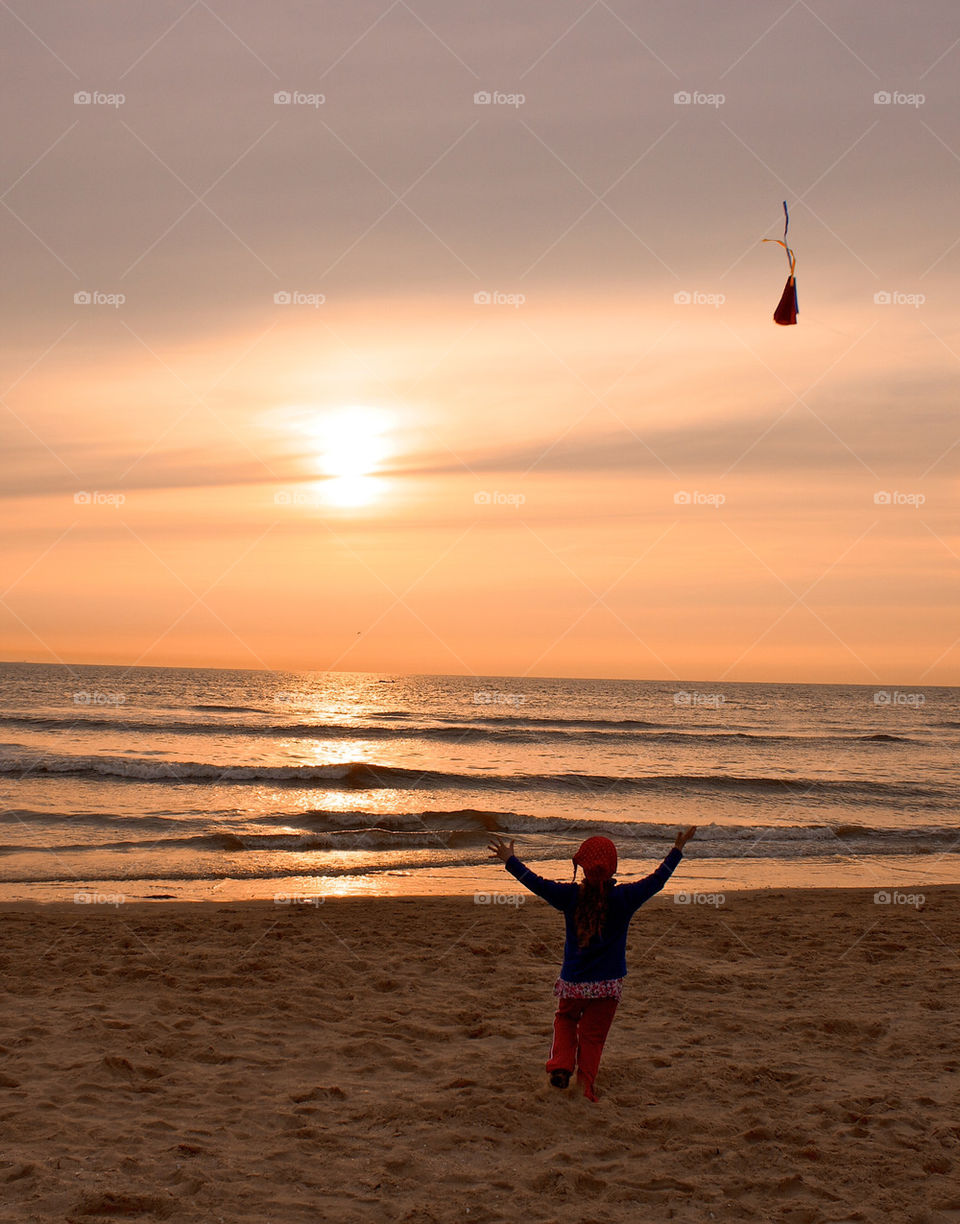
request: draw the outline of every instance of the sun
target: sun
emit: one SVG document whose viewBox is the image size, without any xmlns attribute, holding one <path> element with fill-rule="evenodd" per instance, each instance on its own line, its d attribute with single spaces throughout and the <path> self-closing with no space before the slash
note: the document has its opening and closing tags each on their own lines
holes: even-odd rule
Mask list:
<svg viewBox="0 0 960 1224">
<path fill-rule="evenodd" d="M 318 466 L 326 478 L 322 487 L 323 497 L 331 504 L 346 508 L 367 505 L 376 499 L 382 490 L 383 481 L 376 473 L 389 452 L 385 435 L 389 422 L 385 412 L 363 406 L 350 406 L 337 409 L 318 417 L 313 433 L 316 441 Z"/>
</svg>

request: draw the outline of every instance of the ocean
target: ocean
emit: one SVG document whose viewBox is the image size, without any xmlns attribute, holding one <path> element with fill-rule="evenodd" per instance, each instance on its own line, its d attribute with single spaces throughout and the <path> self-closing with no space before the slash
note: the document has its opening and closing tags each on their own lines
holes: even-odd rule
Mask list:
<svg viewBox="0 0 960 1224">
<path fill-rule="evenodd" d="M 709 894 L 747 887 L 933 884 L 960 881 L 960 689 L 836 685 L 697 683 L 72 666 L 0 663 L 0 899 L 124 901 L 151 899 L 274 898 L 294 904 L 340 895 L 474 893 L 495 901 L 516 894 L 516 884 L 486 852 L 491 831 L 517 837 L 517 853 L 546 874 L 570 879 L 572 853 L 586 836 L 604 832 L 620 847 L 621 880 L 647 873 L 667 852 L 679 827 L 696 823 L 699 831 L 671 885 Z"/>
</svg>

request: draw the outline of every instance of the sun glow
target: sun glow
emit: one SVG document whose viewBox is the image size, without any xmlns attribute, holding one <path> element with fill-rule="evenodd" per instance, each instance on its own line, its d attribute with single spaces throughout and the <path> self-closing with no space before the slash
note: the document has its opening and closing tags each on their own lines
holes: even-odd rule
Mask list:
<svg viewBox="0 0 960 1224">
<path fill-rule="evenodd" d="M 377 475 L 377 469 L 388 453 L 388 445 L 384 436 L 388 423 L 385 413 L 365 407 L 350 406 L 334 411 L 320 418 L 312 431 L 317 443 L 317 459 L 321 470 L 328 479 L 323 483 L 323 495 L 331 504 L 342 507 L 356 507 L 372 503 L 382 490 L 382 481 Z"/>
</svg>

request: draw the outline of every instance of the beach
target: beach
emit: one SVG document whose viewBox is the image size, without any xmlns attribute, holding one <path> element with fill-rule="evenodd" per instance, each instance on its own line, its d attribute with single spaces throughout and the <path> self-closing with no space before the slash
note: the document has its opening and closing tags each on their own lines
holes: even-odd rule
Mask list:
<svg viewBox="0 0 960 1224">
<path fill-rule="evenodd" d="M 872 890 L 778 890 L 699 895 L 682 904 L 662 893 L 639 912 L 630 931 L 627 986 L 600 1066 L 598 1104 L 548 1086 L 544 1075 L 562 940 L 560 917 L 541 901 L 493 891 L 478 898 L 294 898 L 285 902 L 4 905 L 1 1156 L 2 1220 L 102 1222 L 120 1220 L 292 1224 L 320 1221 L 615 1221 L 626 1220 L 946 1223 L 960 1219 L 957 1183 L 960 1022 L 957 1012 L 960 888 L 941 887 L 876 896 Z M 488 886 L 495 891 L 507 874 L 491 866 Z"/>
<path fill-rule="evenodd" d="M 960 1224 L 960 685 L 957 383 L 960 241 L 949 205 L 960 168 L 960 5 L 843 3 L 728 4 L 96 3 L 0 1 L 6 93 L 0 506 L 0 1224 Z"/>
</svg>

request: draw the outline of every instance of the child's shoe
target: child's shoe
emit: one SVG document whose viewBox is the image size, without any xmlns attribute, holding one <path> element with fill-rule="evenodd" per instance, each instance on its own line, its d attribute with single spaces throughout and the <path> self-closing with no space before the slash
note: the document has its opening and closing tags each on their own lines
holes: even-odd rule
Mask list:
<svg viewBox="0 0 960 1224">
<path fill-rule="evenodd" d="M 550 1084 L 555 1087 L 561 1089 L 566 1089 L 569 1085 L 571 1074 L 568 1070 L 559 1069 L 550 1072 Z"/>
</svg>

